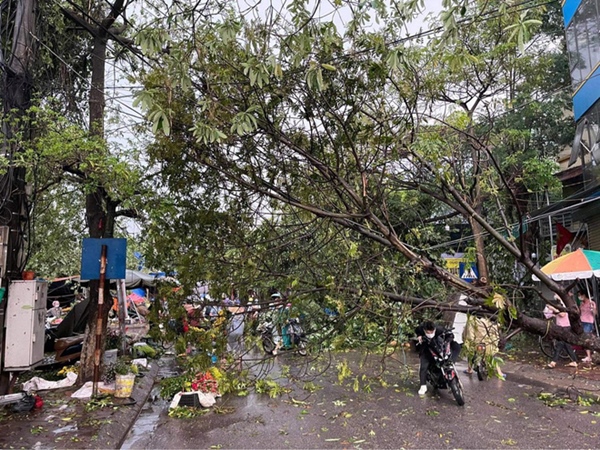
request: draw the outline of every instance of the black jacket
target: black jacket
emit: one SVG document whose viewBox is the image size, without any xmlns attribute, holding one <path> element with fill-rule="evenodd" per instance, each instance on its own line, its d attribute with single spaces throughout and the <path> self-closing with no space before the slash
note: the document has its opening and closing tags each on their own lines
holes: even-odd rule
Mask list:
<svg viewBox="0 0 600 450">
<path fill-rule="evenodd" d="M 423 325 L 419 325 L 415 330 L 416 335 L 423 338 L 421 344 L 417 343 L 417 348 L 420 352 L 426 347 L 429 340 L 426 336 L 425 331 Z M 443 327 L 438 325 L 435 329 L 435 334 L 434 339 L 441 335 L 445 333 L 446 329 Z M 452 340 L 455 338 L 452 332 L 446 332 L 446 338 Z"/>
</svg>

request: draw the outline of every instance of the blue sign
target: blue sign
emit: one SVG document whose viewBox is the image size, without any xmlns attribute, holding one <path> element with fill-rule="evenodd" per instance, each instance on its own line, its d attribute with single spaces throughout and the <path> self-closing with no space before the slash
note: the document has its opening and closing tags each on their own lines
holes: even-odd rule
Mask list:
<svg viewBox="0 0 600 450">
<path fill-rule="evenodd" d="M 126 279 L 126 246 L 127 240 L 123 238 L 104 239 L 94 238 L 83 238 L 81 265 L 81 279 L 88 280 L 100 279 L 100 263 L 102 247 L 104 244 L 107 248 L 106 257 L 106 279 Z"/>
<path fill-rule="evenodd" d="M 479 276 L 476 264 L 472 263 L 459 262 L 459 272 L 460 278 L 464 281 L 469 282 L 473 282 L 479 278 Z"/>
</svg>

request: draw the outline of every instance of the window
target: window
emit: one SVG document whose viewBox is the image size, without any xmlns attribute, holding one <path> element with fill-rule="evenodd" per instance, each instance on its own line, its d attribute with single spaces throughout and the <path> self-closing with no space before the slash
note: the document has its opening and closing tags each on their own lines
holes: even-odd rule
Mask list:
<svg viewBox="0 0 600 450">
<path fill-rule="evenodd" d="M 572 85 L 575 90 L 582 80 L 581 73 L 578 63 L 579 55 L 577 51 L 577 44 L 575 36 L 575 27 L 573 23 L 569 27 L 566 31 L 566 41 L 568 52 L 570 69 L 572 81 Z"/>
<path fill-rule="evenodd" d="M 596 8 L 596 1 L 590 0 L 583 3 L 581 9 L 582 13 L 581 18 L 583 24 L 585 24 L 586 44 L 585 53 L 587 54 L 586 61 L 589 61 L 589 68 L 587 72 L 588 74 L 594 70 L 598 62 L 600 57 L 599 53 L 600 49 L 599 45 L 599 39 L 598 16 Z"/>
</svg>

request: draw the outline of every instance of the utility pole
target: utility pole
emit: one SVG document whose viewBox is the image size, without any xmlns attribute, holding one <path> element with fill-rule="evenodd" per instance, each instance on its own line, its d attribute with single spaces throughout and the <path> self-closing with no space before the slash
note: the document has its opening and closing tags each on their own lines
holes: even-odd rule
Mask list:
<svg viewBox="0 0 600 450">
<path fill-rule="evenodd" d="M 2 85 L 1 89 L 3 118 L 2 125 L 3 139 L 1 152 L 3 157 L 9 162 L 7 170 L 0 178 L 0 287 L 5 288 L 3 300 L 0 304 L 0 351 L 2 355 L 0 369 L 0 395 L 8 392 L 10 378 L 8 373 L 3 372 L 5 339 L 4 335 L 6 306 L 9 294 L 8 290 L 10 281 L 19 278 L 26 262 L 26 245 L 28 222 L 28 209 L 25 176 L 25 168 L 16 168 L 12 163 L 15 155 L 22 150 L 12 140 L 18 130 L 27 137 L 28 133 L 26 120 L 19 125 L 12 119 L 24 117 L 31 104 L 31 98 L 33 89 L 31 69 L 35 56 L 34 37 L 36 33 L 37 0 L 16 0 L 3 4 L 0 12 L 3 28 L 10 24 L 13 28 L 10 49 L 0 49 L 0 66 L 2 70 Z M 14 7 L 14 21 L 8 18 Z M 9 4 L 8 11 L 2 10 Z"/>
</svg>

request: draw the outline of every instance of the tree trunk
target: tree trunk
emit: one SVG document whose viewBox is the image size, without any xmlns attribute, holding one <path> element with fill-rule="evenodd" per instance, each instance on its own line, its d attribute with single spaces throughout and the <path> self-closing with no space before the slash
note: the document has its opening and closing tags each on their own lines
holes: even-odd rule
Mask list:
<svg viewBox="0 0 600 450">
<path fill-rule="evenodd" d="M 90 299 L 89 319 L 86 328 L 86 336 L 81 355 L 81 366 L 78 381 L 82 383 L 93 378 L 94 373 L 98 319 L 98 314 L 102 314 L 102 326 L 100 347 L 101 351 L 100 358 L 103 353 L 105 345 L 109 307 L 111 303 L 110 290 L 105 285 L 102 311 L 98 310 L 99 290 L 99 281 L 95 280 L 90 285 L 89 293 Z M 92 82 L 89 99 L 89 118 L 91 134 L 103 138 L 105 100 L 104 96 L 105 78 L 105 66 L 107 42 L 103 32 L 94 37 L 92 56 Z M 86 196 L 86 214 L 90 238 L 102 238 L 113 237 L 114 217 L 109 218 L 107 206 L 109 202 L 107 192 L 99 185 L 95 191 Z"/>
<path fill-rule="evenodd" d="M 553 321 L 548 321 L 543 319 L 539 319 L 520 314 L 517 319 L 516 324 L 521 327 L 524 331 L 539 335 L 546 336 L 551 339 L 557 339 L 574 345 L 578 345 L 596 351 L 600 351 L 600 337 L 590 333 L 579 333 L 555 325 Z"/>
<path fill-rule="evenodd" d="M 487 266 L 487 262 L 485 256 L 485 244 L 484 239 L 485 231 L 481 225 L 476 221 L 469 217 L 469 220 L 474 238 L 473 237 L 474 241 L 476 253 L 476 259 L 477 267 L 479 274 L 479 280 L 482 284 L 487 285 L 489 281 L 489 276 Z"/>
</svg>

